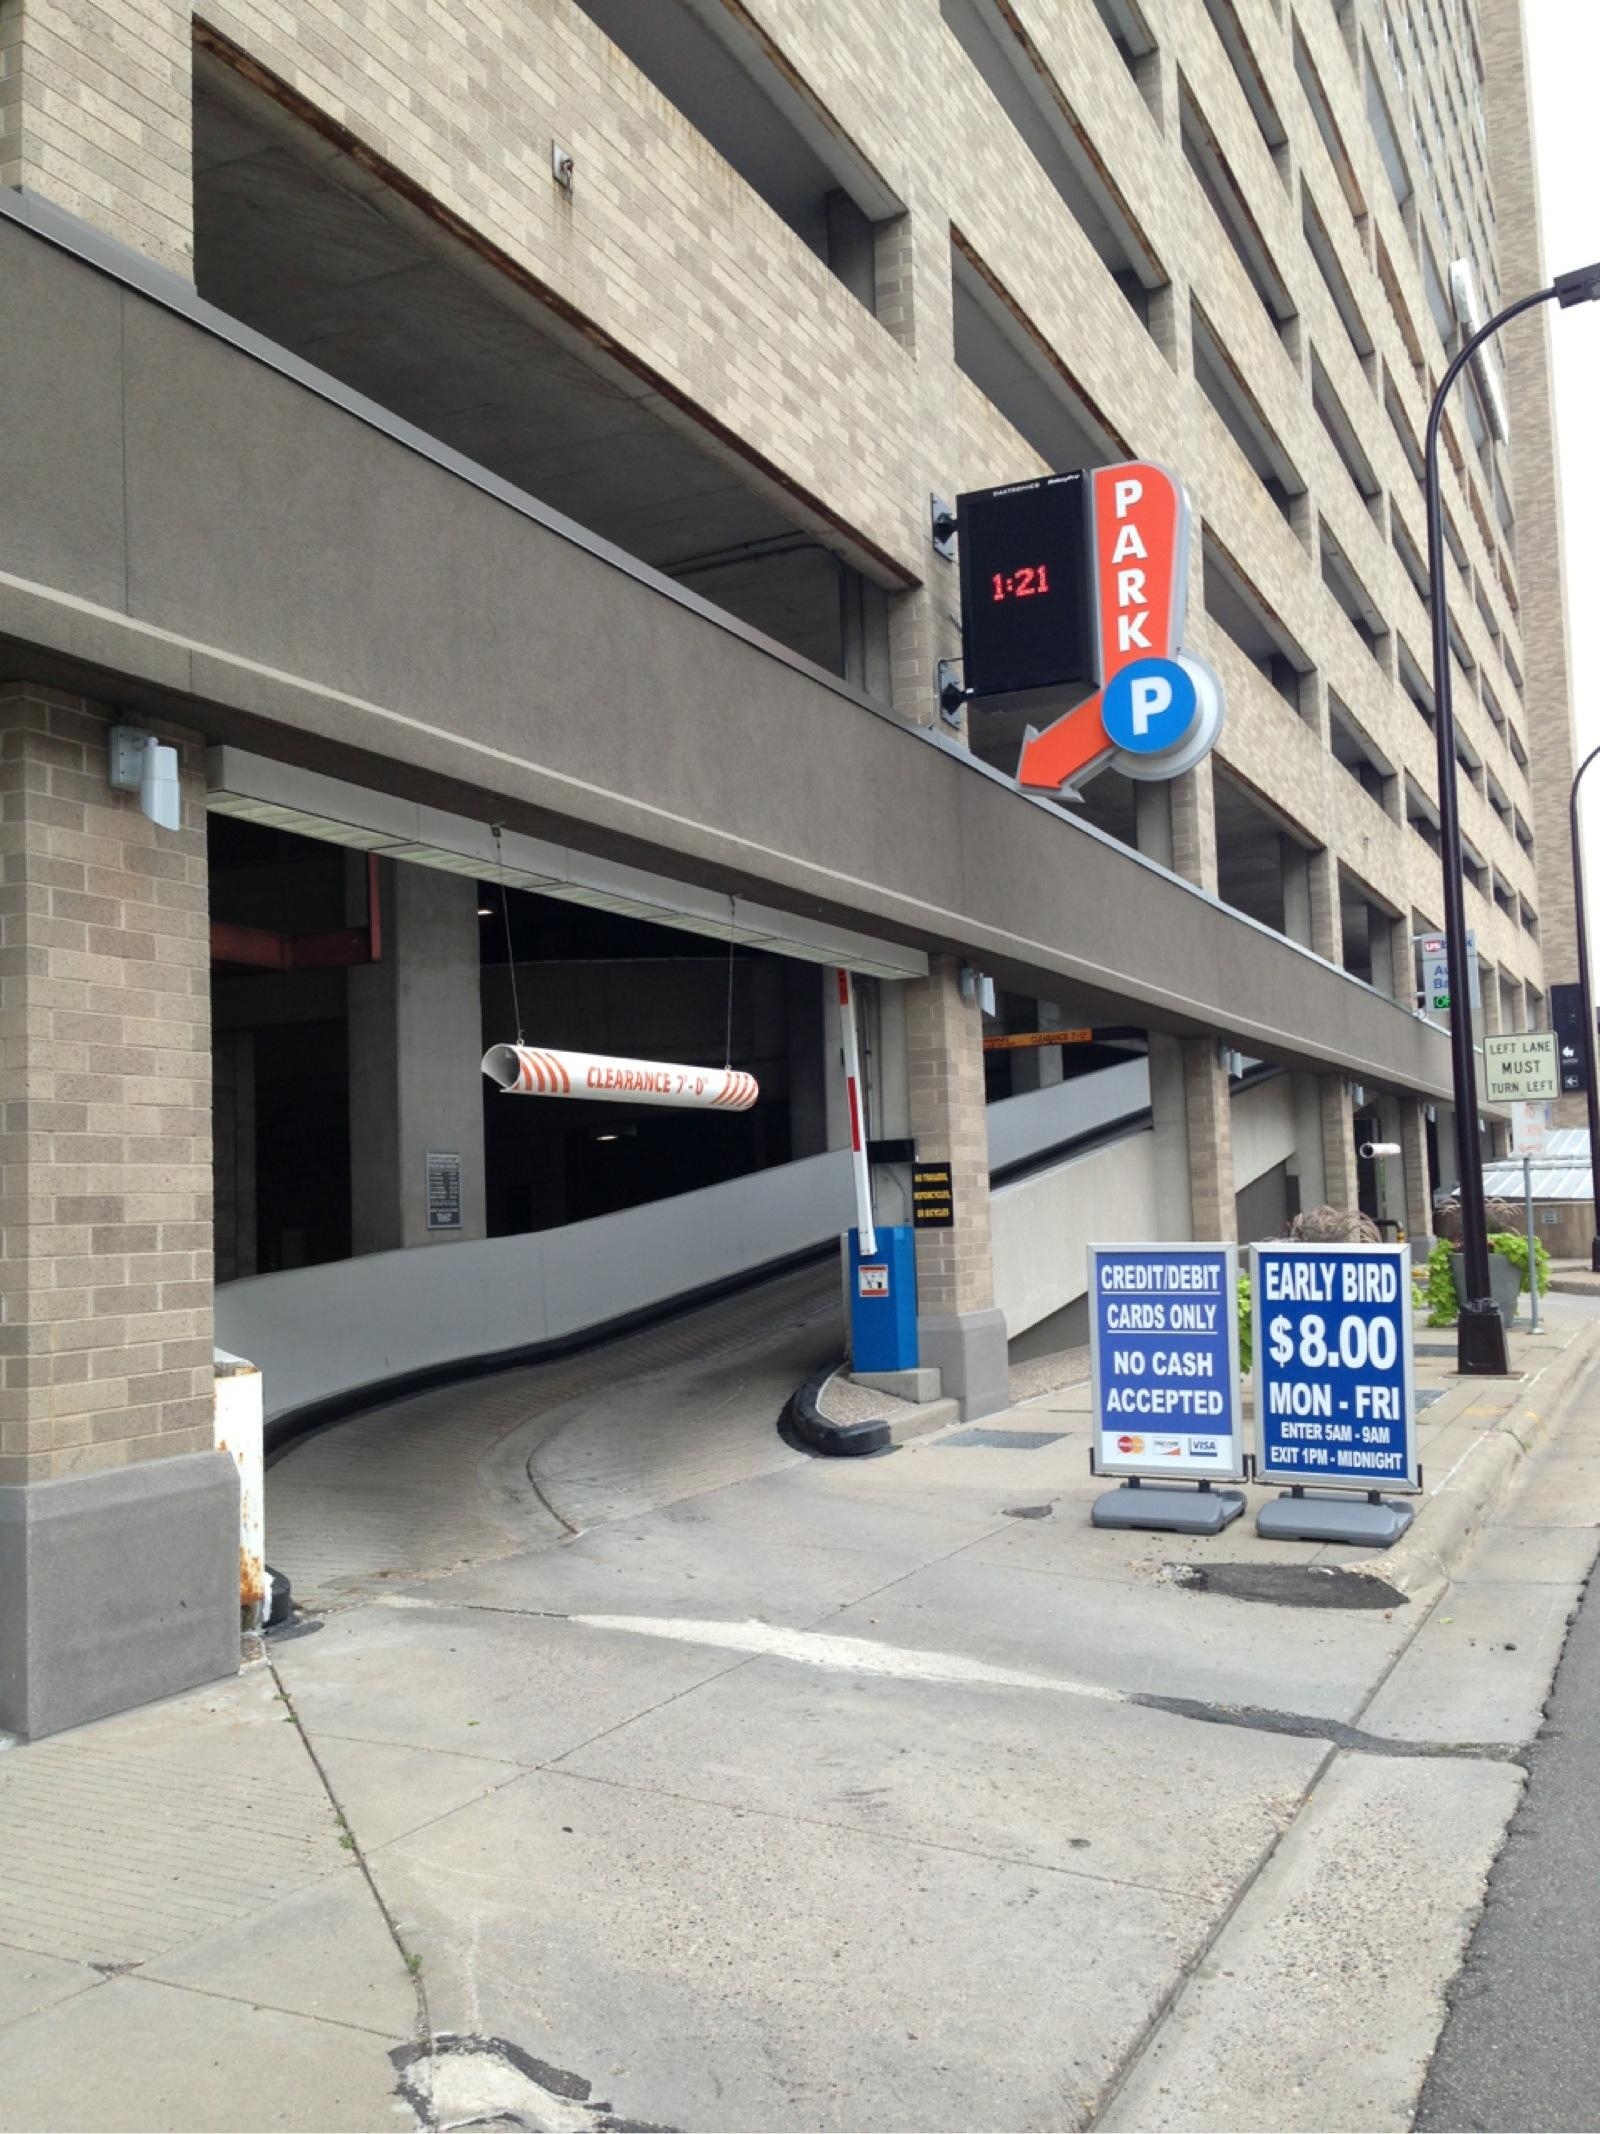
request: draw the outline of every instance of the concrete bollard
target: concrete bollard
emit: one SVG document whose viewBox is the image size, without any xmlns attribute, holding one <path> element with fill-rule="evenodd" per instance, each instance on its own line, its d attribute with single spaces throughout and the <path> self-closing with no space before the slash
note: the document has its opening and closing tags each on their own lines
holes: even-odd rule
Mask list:
<svg viewBox="0 0 1600 2134">
<path fill-rule="evenodd" d="M 240 1481 L 239 1595 L 242 1633 L 259 1633 L 264 1626 L 267 1610 L 267 1582 L 264 1558 L 264 1406 L 262 1374 L 254 1364 L 220 1350 L 214 1350 L 214 1441 L 216 1449 L 234 1457 Z"/>
</svg>

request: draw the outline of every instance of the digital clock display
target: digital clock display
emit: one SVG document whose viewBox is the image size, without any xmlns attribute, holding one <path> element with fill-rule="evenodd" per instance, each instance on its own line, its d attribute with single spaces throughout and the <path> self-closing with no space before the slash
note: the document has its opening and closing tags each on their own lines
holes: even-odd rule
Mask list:
<svg viewBox="0 0 1600 2134">
<path fill-rule="evenodd" d="M 1048 566 L 1044 564 L 1020 566 L 1015 572 L 1008 574 L 996 572 L 991 576 L 992 598 L 996 601 L 1025 598 L 1048 594 L 1049 590 Z"/>
<path fill-rule="evenodd" d="M 1032 693 L 1059 687 L 1069 693 L 1093 680 L 1093 635 L 1089 611 L 1088 479 L 1081 473 L 1068 473 L 963 496 L 959 502 L 960 556 L 962 574 L 964 681 L 977 701 L 1031 700 Z"/>
</svg>

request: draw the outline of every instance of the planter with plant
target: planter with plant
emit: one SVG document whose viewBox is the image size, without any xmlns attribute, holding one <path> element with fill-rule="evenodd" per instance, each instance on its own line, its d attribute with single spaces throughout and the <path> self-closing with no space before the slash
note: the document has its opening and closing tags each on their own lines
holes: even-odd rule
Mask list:
<svg viewBox="0 0 1600 2134">
<path fill-rule="evenodd" d="M 1489 1235 L 1491 1282 L 1497 1304 L 1508 1323 L 1515 1315 L 1518 1297 L 1528 1289 L 1529 1240 L 1524 1233 L 1513 1230 L 1499 1230 Z M 1447 1238 L 1437 1240 L 1429 1257 L 1427 1286 L 1428 1324 L 1436 1327 L 1452 1325 L 1458 1320 L 1464 1271 L 1463 1257 Z M 1549 1287 L 1550 1257 L 1541 1240 L 1533 1240 L 1539 1293 L 1543 1295 Z"/>
</svg>

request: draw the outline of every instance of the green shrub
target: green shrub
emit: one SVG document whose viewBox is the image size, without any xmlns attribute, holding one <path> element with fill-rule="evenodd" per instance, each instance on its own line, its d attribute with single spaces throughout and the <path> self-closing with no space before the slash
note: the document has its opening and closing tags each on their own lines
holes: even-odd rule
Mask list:
<svg viewBox="0 0 1600 2134">
<path fill-rule="evenodd" d="M 1439 1238 L 1429 1256 L 1426 1295 L 1429 1326 L 1440 1327 L 1455 1324 L 1460 1314 L 1451 1265 L 1451 1256 L 1455 1249 L 1447 1239 Z M 1520 1269 L 1523 1292 L 1528 1290 L 1528 1239 L 1522 1232 L 1502 1230 L 1491 1234 L 1488 1241 L 1491 1249 L 1505 1257 Z M 1534 1239 L 1534 1251 L 1540 1295 L 1548 1290 L 1550 1270 L 1549 1255 L 1541 1240 Z"/>
<path fill-rule="evenodd" d="M 1459 1316 L 1459 1306 L 1451 1266 L 1452 1246 L 1446 1238 L 1438 1238 L 1428 1258 L 1425 1298 L 1428 1310 L 1427 1324 L 1431 1327 L 1442 1327 L 1455 1324 Z"/>
<path fill-rule="evenodd" d="M 1253 1363 L 1252 1295 L 1251 1279 L 1247 1274 L 1238 1277 L 1236 1295 L 1239 1357 L 1241 1373 L 1250 1371 Z"/>
<path fill-rule="evenodd" d="M 1491 1235 L 1489 1241 L 1491 1248 L 1509 1259 L 1519 1268 L 1522 1277 L 1521 1288 L 1525 1294 L 1529 1289 L 1528 1268 L 1528 1238 L 1524 1233 L 1517 1231 L 1501 1231 Z M 1535 1263 L 1537 1268 L 1539 1293 L 1543 1295 L 1548 1289 L 1550 1273 L 1550 1261 L 1548 1252 L 1541 1240 L 1534 1238 Z"/>
</svg>

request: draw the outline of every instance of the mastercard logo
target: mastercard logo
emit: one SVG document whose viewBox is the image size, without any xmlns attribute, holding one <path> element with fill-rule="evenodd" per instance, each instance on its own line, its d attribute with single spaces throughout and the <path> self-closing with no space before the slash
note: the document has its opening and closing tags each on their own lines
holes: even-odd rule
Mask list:
<svg viewBox="0 0 1600 2134">
<path fill-rule="evenodd" d="M 1139 1454 L 1145 1449 L 1145 1441 L 1142 1436 L 1124 1434 L 1117 1439 L 1117 1449 L 1124 1454 Z"/>
</svg>

